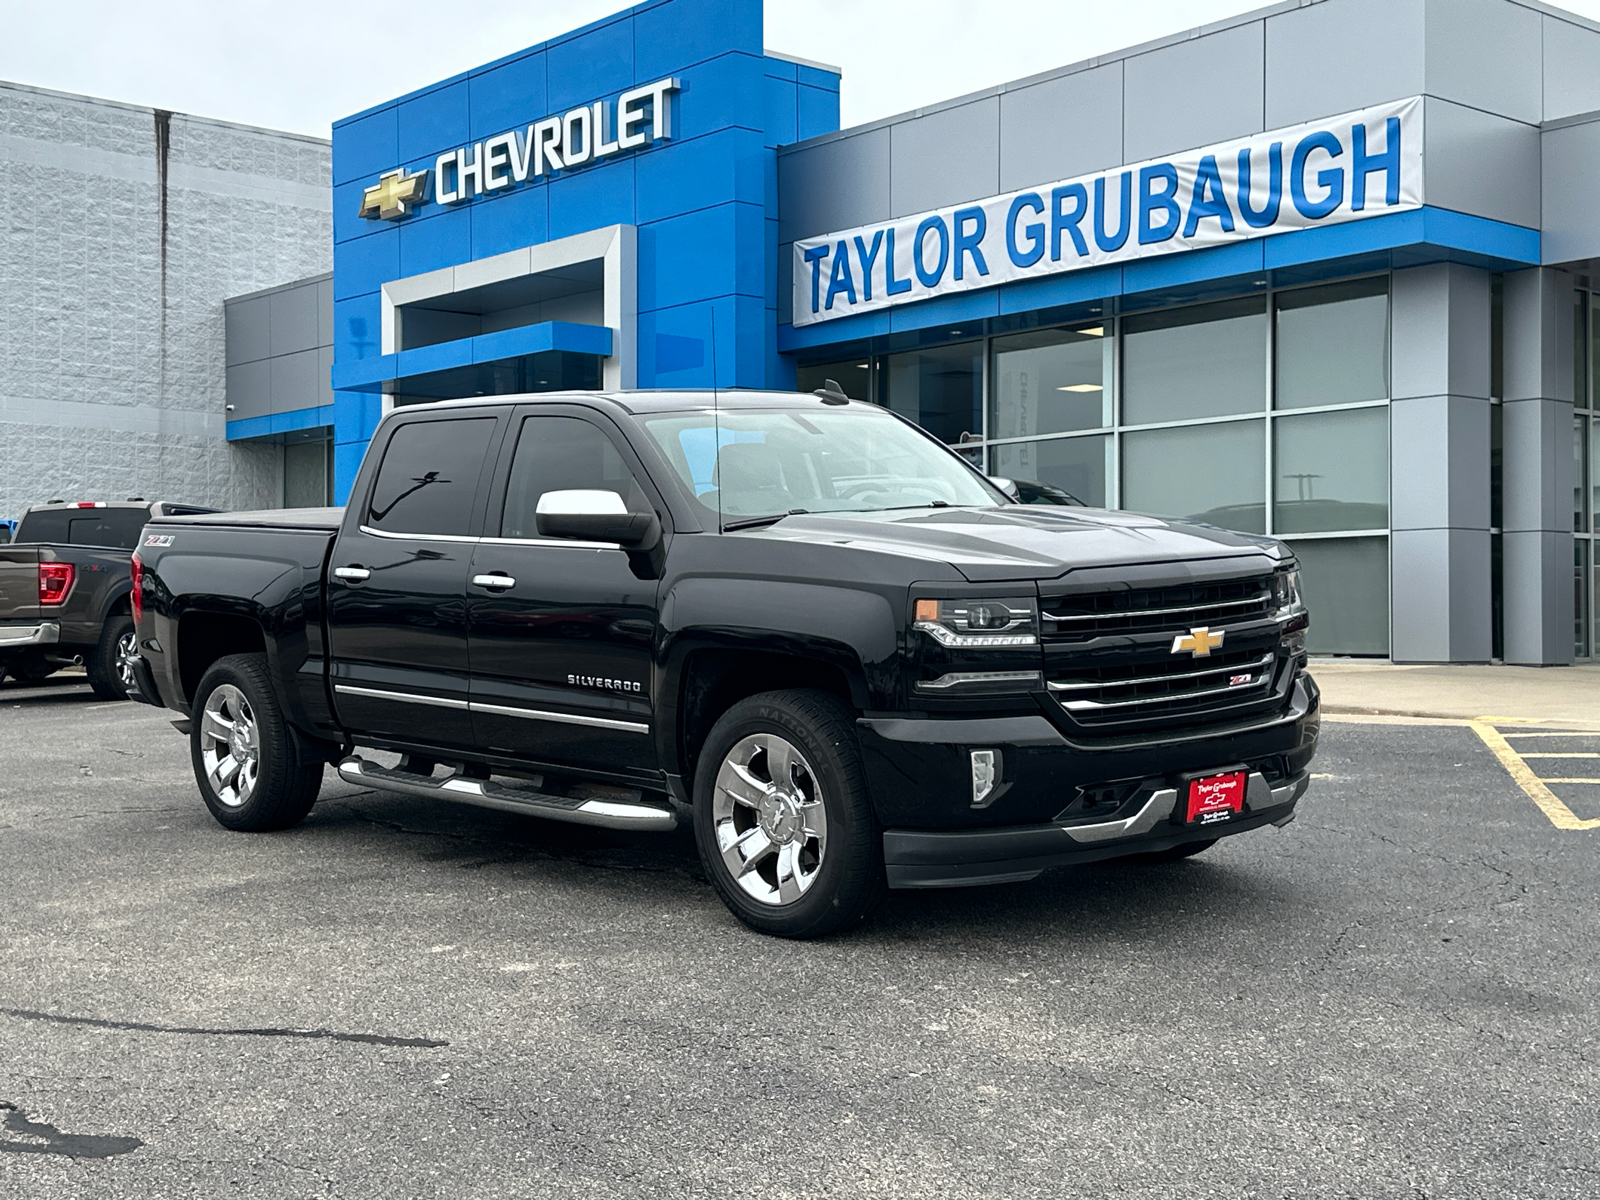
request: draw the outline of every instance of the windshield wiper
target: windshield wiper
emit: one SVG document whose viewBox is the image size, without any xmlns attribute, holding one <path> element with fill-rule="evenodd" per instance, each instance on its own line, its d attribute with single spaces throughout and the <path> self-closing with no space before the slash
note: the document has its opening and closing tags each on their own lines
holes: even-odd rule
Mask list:
<svg viewBox="0 0 1600 1200">
<path fill-rule="evenodd" d="M 728 532 L 767 526 L 774 524 L 788 516 L 805 514 L 809 511 L 802 508 L 796 508 L 784 513 L 748 518 L 726 523 L 722 527 L 722 532 Z"/>
</svg>

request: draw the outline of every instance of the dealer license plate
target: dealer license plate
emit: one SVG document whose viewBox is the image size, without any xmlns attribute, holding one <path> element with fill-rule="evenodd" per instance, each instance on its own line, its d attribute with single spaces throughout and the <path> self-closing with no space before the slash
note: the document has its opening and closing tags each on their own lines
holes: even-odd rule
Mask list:
<svg viewBox="0 0 1600 1200">
<path fill-rule="evenodd" d="M 1188 823 L 1205 825 L 1226 821 L 1243 811 L 1248 773 L 1241 771 L 1191 780 L 1189 788 L 1186 819 Z"/>
</svg>

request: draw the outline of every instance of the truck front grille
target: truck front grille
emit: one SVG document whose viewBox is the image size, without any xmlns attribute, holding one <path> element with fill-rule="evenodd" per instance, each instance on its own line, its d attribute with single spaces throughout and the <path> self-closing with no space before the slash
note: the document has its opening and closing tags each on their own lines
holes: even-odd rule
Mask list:
<svg viewBox="0 0 1600 1200">
<path fill-rule="evenodd" d="M 1168 587 L 1046 595 L 1042 598 L 1043 634 L 1048 691 L 1073 725 L 1110 731 L 1119 727 L 1156 724 L 1164 727 L 1197 725 L 1265 710 L 1280 701 L 1290 673 L 1279 671 L 1279 626 L 1272 616 L 1271 577 L 1259 576 Z M 1199 630 L 1223 634 L 1223 642 L 1208 654 L 1174 652 L 1175 639 L 1193 637 Z"/>
</svg>

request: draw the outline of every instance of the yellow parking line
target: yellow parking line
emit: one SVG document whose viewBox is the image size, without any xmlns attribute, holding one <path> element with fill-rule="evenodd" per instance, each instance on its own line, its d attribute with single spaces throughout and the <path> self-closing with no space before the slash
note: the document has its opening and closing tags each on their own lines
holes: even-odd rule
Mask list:
<svg viewBox="0 0 1600 1200">
<path fill-rule="evenodd" d="M 1523 732 L 1509 731 L 1504 731 L 1504 736 L 1508 738 L 1547 738 L 1570 737 L 1591 737 L 1600 736 L 1600 731 Z"/>
<path fill-rule="evenodd" d="M 1600 778 L 1572 777 L 1543 777 L 1540 781 L 1547 784 L 1557 783 L 1562 784 L 1600 784 Z"/>
<path fill-rule="evenodd" d="M 1600 828 L 1600 819 L 1580 820 L 1535 774 L 1497 729 L 1481 720 L 1470 723 L 1475 732 L 1502 764 L 1518 785 L 1559 830 L 1586 830 Z"/>
<path fill-rule="evenodd" d="M 1600 753 L 1592 752 L 1520 752 L 1520 757 L 1525 759 L 1532 758 L 1591 759 L 1600 758 Z"/>
</svg>

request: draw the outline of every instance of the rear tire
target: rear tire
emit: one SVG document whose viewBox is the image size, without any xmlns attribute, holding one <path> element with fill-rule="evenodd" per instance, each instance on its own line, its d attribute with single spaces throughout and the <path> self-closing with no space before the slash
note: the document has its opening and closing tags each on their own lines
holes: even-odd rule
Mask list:
<svg viewBox="0 0 1600 1200">
<path fill-rule="evenodd" d="M 106 618 L 98 645 L 85 661 L 87 679 L 95 695 L 104 701 L 128 700 L 128 685 L 124 677 L 128 657 L 134 653 L 136 644 L 134 626 L 131 616 L 119 614 Z"/>
<path fill-rule="evenodd" d="M 763 693 L 735 704 L 715 723 L 699 755 L 694 787 L 694 829 L 702 863 L 717 892 L 734 915 L 757 932 L 796 939 L 817 938 L 863 921 L 880 902 L 885 890 L 881 832 L 871 806 L 854 727 L 854 713 L 828 692 L 798 689 Z"/>
<path fill-rule="evenodd" d="M 264 653 L 225 656 L 205 671 L 195 695 L 191 728 L 191 755 L 197 782 L 205 803 L 220 824 L 237 831 L 261 832 L 287 829 L 301 821 L 313 806 L 321 785 L 323 763 L 288 726 L 271 683 Z"/>
</svg>

